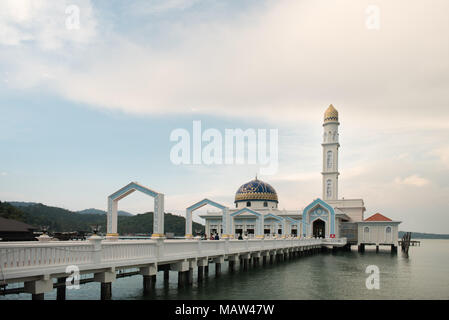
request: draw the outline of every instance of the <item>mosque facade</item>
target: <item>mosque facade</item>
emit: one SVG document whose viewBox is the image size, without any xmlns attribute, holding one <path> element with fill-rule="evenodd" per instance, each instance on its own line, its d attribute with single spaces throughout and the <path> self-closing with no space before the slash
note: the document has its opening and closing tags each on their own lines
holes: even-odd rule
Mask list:
<svg viewBox="0 0 449 320">
<path fill-rule="evenodd" d="M 397 236 L 399 221 L 394 221 L 382 215 L 377 214 L 365 220 L 364 216 L 366 209 L 363 199 L 351 199 L 339 198 L 338 190 L 339 168 L 339 118 L 338 111 L 331 104 L 324 113 L 322 151 L 322 197 L 314 200 L 303 209 L 291 210 L 280 210 L 278 195 L 273 186 L 257 178 L 246 183 L 239 187 L 235 195 L 234 203 L 235 207 L 229 210 L 230 221 L 227 233 L 223 233 L 223 212 L 210 212 L 200 215 L 205 221 L 206 235 L 217 234 L 222 237 L 236 238 L 240 235 L 250 238 L 279 237 L 312 237 L 333 238 L 346 237 L 351 244 L 358 244 L 362 243 L 380 245 L 397 243 Z"/>
</svg>

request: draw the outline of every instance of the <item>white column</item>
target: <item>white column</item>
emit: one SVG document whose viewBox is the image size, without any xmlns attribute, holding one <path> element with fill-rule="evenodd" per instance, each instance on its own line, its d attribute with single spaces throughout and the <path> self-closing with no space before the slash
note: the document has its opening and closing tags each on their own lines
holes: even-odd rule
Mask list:
<svg viewBox="0 0 449 320">
<path fill-rule="evenodd" d="M 231 236 L 231 226 L 229 213 L 229 209 L 227 207 L 222 210 L 222 224 L 223 232 L 222 237 L 225 238 L 230 238 Z"/>
<path fill-rule="evenodd" d="M 256 238 L 263 238 L 264 236 L 264 217 L 262 214 L 260 217 L 256 218 L 255 235 Z"/>
<path fill-rule="evenodd" d="M 117 227 L 117 222 L 118 216 L 117 212 L 118 208 L 118 200 L 114 200 L 110 198 L 108 198 L 108 203 L 107 224 L 107 239 L 116 239 L 118 238 Z"/>
<path fill-rule="evenodd" d="M 185 237 L 188 238 L 193 238 L 192 229 L 192 216 L 193 212 L 189 209 L 186 209 L 186 216 Z"/>
<path fill-rule="evenodd" d="M 152 239 L 153 238 L 161 238 L 165 237 L 164 232 L 164 195 L 160 193 L 158 193 L 155 198 L 154 205 L 153 231 Z"/>
</svg>

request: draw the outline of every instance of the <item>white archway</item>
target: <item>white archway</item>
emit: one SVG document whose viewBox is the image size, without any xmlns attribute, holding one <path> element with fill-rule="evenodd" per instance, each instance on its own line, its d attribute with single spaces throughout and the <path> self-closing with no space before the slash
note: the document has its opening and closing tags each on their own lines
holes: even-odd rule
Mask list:
<svg viewBox="0 0 449 320">
<path fill-rule="evenodd" d="M 244 208 L 235 212 L 230 215 L 232 219 L 231 229 L 235 228 L 234 227 L 234 221 L 235 217 L 241 214 L 246 213 L 256 216 L 256 232 L 255 234 L 256 238 L 263 238 L 264 236 L 263 228 L 264 224 L 264 219 L 263 215 L 255 211 L 248 208 Z M 233 233 L 234 235 L 234 230 Z"/>
<path fill-rule="evenodd" d="M 117 218 L 118 201 L 129 195 L 135 191 L 139 191 L 154 198 L 153 230 L 152 238 L 164 238 L 164 194 L 152 190 L 135 182 L 131 182 L 108 197 L 107 227 L 107 238 L 112 239 L 118 238 L 117 225 L 118 216 Z"/>
<path fill-rule="evenodd" d="M 193 238 L 192 231 L 192 215 L 194 211 L 204 206 L 209 205 L 213 206 L 221 210 L 222 210 L 222 222 L 223 232 L 222 237 L 227 239 L 230 235 L 229 230 L 229 208 L 208 199 L 204 199 L 196 203 L 186 209 L 186 219 L 185 238 Z"/>
</svg>

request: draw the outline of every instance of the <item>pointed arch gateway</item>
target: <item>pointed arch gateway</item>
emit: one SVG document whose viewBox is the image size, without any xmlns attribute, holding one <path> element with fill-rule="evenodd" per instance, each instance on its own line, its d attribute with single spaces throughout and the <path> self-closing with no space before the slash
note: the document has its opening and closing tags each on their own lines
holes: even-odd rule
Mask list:
<svg viewBox="0 0 449 320">
<path fill-rule="evenodd" d="M 302 220 L 302 228 L 304 237 L 308 237 L 313 236 L 313 231 L 314 223 L 317 219 L 323 221 L 325 230 L 324 237 L 329 238 L 327 237 L 334 238 L 335 236 L 335 212 L 332 206 L 319 198 L 310 203 L 303 211 Z"/>
<path fill-rule="evenodd" d="M 194 204 L 186 209 L 186 217 L 185 238 L 193 238 L 192 229 L 192 215 L 194 211 L 206 205 L 210 205 L 219 209 L 222 210 L 222 222 L 223 232 L 222 237 L 227 239 L 230 235 L 229 230 L 229 208 L 206 198 Z"/>
<path fill-rule="evenodd" d="M 139 191 L 154 198 L 153 230 L 152 238 L 164 238 L 164 195 L 139 184 L 136 182 L 131 182 L 108 197 L 107 227 L 107 238 L 112 239 L 118 238 L 117 227 L 117 222 L 118 218 L 117 216 L 118 202 L 135 191 Z"/>
</svg>

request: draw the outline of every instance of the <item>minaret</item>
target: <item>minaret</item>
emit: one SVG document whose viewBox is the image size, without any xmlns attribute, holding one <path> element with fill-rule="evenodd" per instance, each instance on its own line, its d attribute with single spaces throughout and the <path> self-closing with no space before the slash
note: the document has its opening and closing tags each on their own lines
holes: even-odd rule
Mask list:
<svg viewBox="0 0 449 320">
<path fill-rule="evenodd" d="M 338 158 L 339 138 L 338 128 L 339 124 L 338 119 L 338 112 L 331 104 L 325 112 L 324 117 L 323 130 L 324 128 L 323 141 L 322 145 L 323 147 L 323 169 L 322 173 L 323 179 L 323 200 L 338 200 L 338 178 L 339 174 L 338 169 Z"/>
</svg>

